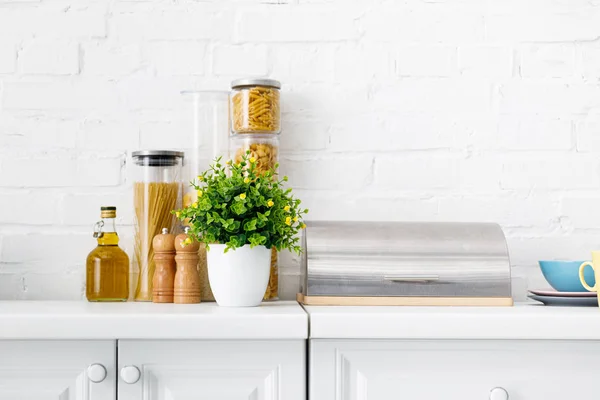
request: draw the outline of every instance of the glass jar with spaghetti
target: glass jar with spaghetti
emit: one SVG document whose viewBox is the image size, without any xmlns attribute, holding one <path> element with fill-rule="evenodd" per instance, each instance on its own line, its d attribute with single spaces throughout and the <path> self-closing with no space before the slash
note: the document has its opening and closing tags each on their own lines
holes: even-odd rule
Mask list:
<svg viewBox="0 0 600 400">
<path fill-rule="evenodd" d="M 135 238 L 131 281 L 132 285 L 133 301 L 152 301 L 152 282 L 155 268 L 152 244 L 153 238 L 165 228 L 172 232 L 177 232 L 179 227 L 176 219 L 171 210 L 181 209 L 182 189 L 182 176 L 183 152 L 162 150 L 134 151 L 132 156 L 135 169 L 134 184 Z"/>
<path fill-rule="evenodd" d="M 240 163 L 244 155 L 248 153 L 248 157 L 256 159 L 256 168 L 258 173 L 263 173 L 271 169 L 275 169 L 278 162 L 279 146 L 279 136 L 268 134 L 253 134 L 251 135 L 236 135 L 230 137 L 230 159 L 235 163 Z M 263 300 L 276 300 L 278 297 L 278 255 L 277 250 L 273 248 L 271 254 L 271 263 L 269 283 Z"/>
<path fill-rule="evenodd" d="M 231 132 L 234 134 L 279 134 L 281 130 L 280 99 L 280 82 L 270 79 L 262 79 L 248 78 L 233 81 L 230 96 L 230 120 Z"/>
</svg>

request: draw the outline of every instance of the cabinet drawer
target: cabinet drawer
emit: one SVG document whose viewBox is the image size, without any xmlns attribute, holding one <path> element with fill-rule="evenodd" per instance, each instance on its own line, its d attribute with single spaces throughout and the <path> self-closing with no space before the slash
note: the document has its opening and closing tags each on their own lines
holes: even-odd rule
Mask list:
<svg viewBox="0 0 600 400">
<path fill-rule="evenodd" d="M 558 400 L 582 398 L 589 398 L 594 385 L 600 375 L 600 342 L 586 341 L 569 342 L 562 341 L 361 341 L 311 340 L 310 385 L 310 400 L 486 400 Z"/>
<path fill-rule="evenodd" d="M 118 357 L 120 376 L 118 388 L 118 400 L 190 400 L 197 399 L 232 400 L 305 400 L 306 362 L 305 340 L 279 341 L 199 341 L 187 340 L 169 341 L 120 340 L 119 344 Z"/>
<path fill-rule="evenodd" d="M 30 341 L 9 340 L 0 342 L 0 400 L 115 400 L 115 371 L 116 357 L 115 341 Z"/>
</svg>

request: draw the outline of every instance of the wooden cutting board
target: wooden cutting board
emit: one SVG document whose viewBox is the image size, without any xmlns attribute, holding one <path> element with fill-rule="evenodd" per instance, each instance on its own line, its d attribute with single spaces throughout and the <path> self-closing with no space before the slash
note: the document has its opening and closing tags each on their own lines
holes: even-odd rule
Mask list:
<svg viewBox="0 0 600 400">
<path fill-rule="evenodd" d="M 309 306 L 513 306 L 513 300 L 509 297 L 352 297 L 330 296 L 306 296 L 301 293 L 297 293 L 297 301 L 302 304 Z"/>
</svg>

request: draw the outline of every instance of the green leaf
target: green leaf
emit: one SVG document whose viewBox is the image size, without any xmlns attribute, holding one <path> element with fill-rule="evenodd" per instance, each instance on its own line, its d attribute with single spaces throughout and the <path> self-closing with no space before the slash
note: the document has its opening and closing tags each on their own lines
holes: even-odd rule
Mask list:
<svg viewBox="0 0 600 400">
<path fill-rule="evenodd" d="M 207 211 L 211 209 L 213 207 L 211 201 L 208 197 L 203 196 L 203 197 L 198 200 L 198 209 L 202 211 Z"/>
<path fill-rule="evenodd" d="M 234 248 L 240 247 L 240 245 L 237 237 L 234 236 L 230 238 L 230 240 L 225 244 L 227 244 L 227 248 L 236 249 Z"/>
<path fill-rule="evenodd" d="M 252 231 L 256 230 L 257 220 L 258 219 L 254 219 L 247 221 L 244 225 L 244 230 L 248 232 L 248 231 Z"/>
<path fill-rule="evenodd" d="M 265 244 L 267 240 L 266 237 L 262 236 L 258 233 L 254 233 L 248 237 L 248 240 L 251 245 L 251 247 L 253 247 Z"/>
<path fill-rule="evenodd" d="M 232 204 L 231 209 L 235 214 L 240 215 L 246 212 L 248 210 L 247 209 L 244 204 L 243 201 L 237 201 Z"/>
</svg>

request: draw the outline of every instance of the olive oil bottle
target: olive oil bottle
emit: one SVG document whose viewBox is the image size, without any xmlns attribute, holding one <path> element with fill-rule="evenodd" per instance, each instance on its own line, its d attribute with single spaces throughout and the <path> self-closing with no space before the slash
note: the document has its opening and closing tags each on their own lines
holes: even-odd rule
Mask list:
<svg viewBox="0 0 600 400">
<path fill-rule="evenodd" d="M 129 257 L 118 245 L 119 239 L 115 229 L 116 207 L 101 207 L 101 221 L 96 223 L 93 237 L 97 238 L 98 246 L 88 255 L 86 265 L 86 296 L 89 301 L 94 302 L 127 301 L 129 293 Z"/>
</svg>

